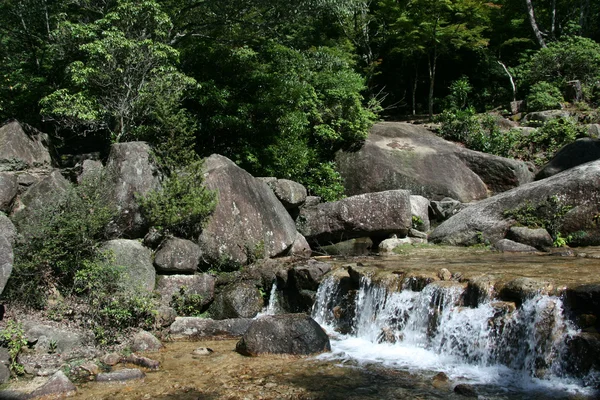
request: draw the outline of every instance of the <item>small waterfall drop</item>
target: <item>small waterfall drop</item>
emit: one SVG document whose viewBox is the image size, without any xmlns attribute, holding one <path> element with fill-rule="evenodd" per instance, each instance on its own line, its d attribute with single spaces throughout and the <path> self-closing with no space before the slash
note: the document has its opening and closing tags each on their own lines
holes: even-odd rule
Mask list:
<svg viewBox="0 0 600 400">
<path fill-rule="evenodd" d="M 278 314 L 283 312 L 280 306 L 279 301 L 277 287 L 277 283 L 278 282 L 274 281 L 269 295 L 269 301 L 268 303 L 255 318 L 258 318 L 265 315 L 273 315 Z"/>
<path fill-rule="evenodd" d="M 407 289 L 396 291 L 362 276 L 352 303 L 344 305 L 341 300 L 350 297 L 342 292 L 334 277 L 327 277 L 319 288 L 312 315 L 332 336 L 332 354 L 322 356 L 355 361 L 359 363 L 378 363 L 386 367 L 434 372 L 443 371 L 454 380 L 486 385 L 519 388 L 515 390 L 540 390 L 559 387 L 566 391 L 581 393 L 586 391 L 576 379 L 568 377 L 563 370 L 561 361 L 565 356 L 565 341 L 577 331 L 563 315 L 563 304 L 561 298 L 544 295 L 537 295 L 524 301 L 520 306 L 492 299 L 481 302 L 476 308 L 462 305 L 466 284 L 450 281 L 439 281 L 427 284 L 421 292 Z M 344 331 L 339 309 L 352 308 L 351 328 Z"/>
</svg>

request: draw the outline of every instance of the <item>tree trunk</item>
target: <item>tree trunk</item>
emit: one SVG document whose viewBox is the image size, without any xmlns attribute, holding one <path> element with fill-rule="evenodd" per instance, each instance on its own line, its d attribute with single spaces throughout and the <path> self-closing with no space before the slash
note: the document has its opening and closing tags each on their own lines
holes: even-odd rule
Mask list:
<svg viewBox="0 0 600 400">
<path fill-rule="evenodd" d="M 428 104 L 429 118 L 432 119 L 433 117 L 433 112 L 434 100 L 433 102 L 434 94 L 435 76 L 436 72 L 437 56 L 437 51 L 434 47 L 434 54 L 429 59 L 429 79 L 430 83 L 429 87 Z"/>
<path fill-rule="evenodd" d="M 416 94 L 418 82 L 418 63 L 415 67 L 415 74 L 413 83 L 412 94 L 412 115 L 415 116 L 416 114 Z"/>
<path fill-rule="evenodd" d="M 530 23 L 537 41 L 538 41 L 539 46 L 543 48 L 547 47 L 544 40 L 543 35 L 538 26 L 536 22 L 534 11 L 533 7 L 532 0 L 525 0 Z"/>
<path fill-rule="evenodd" d="M 513 101 L 516 101 L 516 86 L 513 77 L 510 73 L 508 69 L 505 64 L 500 61 L 497 61 L 503 68 L 506 73 L 508 76 L 510 81 L 513 94 Z"/>
</svg>

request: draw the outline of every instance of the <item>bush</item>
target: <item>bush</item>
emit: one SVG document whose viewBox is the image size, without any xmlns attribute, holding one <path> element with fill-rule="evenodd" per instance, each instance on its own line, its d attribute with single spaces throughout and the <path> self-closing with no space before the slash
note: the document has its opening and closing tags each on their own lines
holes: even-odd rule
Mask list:
<svg viewBox="0 0 600 400">
<path fill-rule="evenodd" d="M 48 289 L 55 287 L 63 294 L 69 291 L 75 276 L 84 261 L 95 257 L 97 244 L 105 238 L 105 229 L 117 211 L 110 206 L 108 180 L 104 172 L 99 172 L 88 177 L 78 186 L 72 187 L 62 196 L 41 207 L 31 210 L 26 210 L 16 218 L 19 234 L 14 248 L 15 256 L 14 268 L 4 292 L 3 297 L 37 307 L 44 307 Z"/>
<path fill-rule="evenodd" d="M 167 170 L 167 177 L 163 180 L 161 189 L 149 192 L 145 197 L 140 197 L 139 200 L 142 212 L 149 222 L 158 229 L 165 232 L 188 238 L 198 234 L 216 205 L 216 194 L 206 188 L 203 184 L 203 161 L 195 161 L 182 168 L 178 169 L 172 167 Z"/>
<path fill-rule="evenodd" d="M 540 111 L 552 109 L 561 109 L 561 104 L 564 100 L 563 96 L 558 88 L 547 82 L 542 81 L 535 84 L 531 87 L 530 92 L 526 99 L 527 109 L 530 111 Z"/>
<path fill-rule="evenodd" d="M 520 158 L 529 161 L 533 161 L 536 165 L 540 166 L 548 162 L 555 154 L 562 147 L 573 142 L 578 138 L 586 136 L 586 127 L 579 125 L 573 118 L 556 118 L 547 122 L 541 127 L 537 129 L 521 140 L 516 153 Z"/>
</svg>

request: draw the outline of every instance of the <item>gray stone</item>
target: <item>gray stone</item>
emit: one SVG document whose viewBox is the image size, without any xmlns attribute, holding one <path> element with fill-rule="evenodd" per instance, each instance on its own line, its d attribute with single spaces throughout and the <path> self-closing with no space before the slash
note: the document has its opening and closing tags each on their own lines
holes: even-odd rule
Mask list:
<svg viewBox="0 0 600 400">
<path fill-rule="evenodd" d="M 268 183 L 269 187 L 271 188 L 276 196 L 284 206 L 288 210 L 296 208 L 302 205 L 306 201 L 307 195 L 307 191 L 305 187 L 299 183 L 285 179 L 277 179 Z"/>
<path fill-rule="evenodd" d="M 177 317 L 169 329 L 169 333 L 173 339 L 179 339 L 196 340 L 201 338 L 222 337 L 239 337 L 247 330 L 253 320 L 248 318 L 241 318 L 221 320 L 217 320 L 195 317 Z"/>
<path fill-rule="evenodd" d="M 508 210 L 513 210 L 528 204 L 536 205 L 551 198 L 556 198 L 560 204 L 575 207 L 565 215 L 559 230 L 564 237 L 575 232 L 574 243 L 581 245 L 595 245 L 600 244 L 600 231 L 593 219 L 600 211 L 599 207 L 600 201 L 600 161 L 594 161 L 573 168 L 539 181 L 532 182 L 469 206 L 466 210 L 460 212 L 438 226 L 429 236 L 430 242 L 455 245 L 470 245 L 480 243 L 482 239 L 494 243 L 504 238 L 506 232 L 516 222 L 504 214 Z"/>
<path fill-rule="evenodd" d="M 180 294 L 182 290 L 187 295 L 198 295 L 202 297 L 202 307 L 206 306 L 212 302 L 214 298 L 215 280 L 210 274 L 199 274 L 197 275 L 167 275 L 158 277 L 156 287 L 156 291 L 160 294 L 161 300 L 161 304 L 167 306 L 172 302 L 174 296 Z"/>
<path fill-rule="evenodd" d="M 224 261 L 239 265 L 244 264 L 256 257 L 272 257 L 286 255 L 296 239 L 296 228 L 291 217 L 266 183 L 252 176 L 224 156 L 213 155 L 205 160 L 205 183 L 208 188 L 217 191 L 217 205 L 208 223 L 203 229 L 198 241 L 203 253 L 203 260 L 209 264 L 218 264 Z"/>
<path fill-rule="evenodd" d="M 11 220 L 7 216 L 0 212 L 0 236 L 4 236 L 9 242 L 12 246 L 14 244 L 17 234 L 16 228 Z"/>
<path fill-rule="evenodd" d="M 560 118 L 566 118 L 571 117 L 571 113 L 569 111 L 557 110 L 548 110 L 544 111 L 540 111 L 528 113 L 523 119 L 523 123 L 542 125 L 549 121 L 553 119 Z"/>
<path fill-rule="evenodd" d="M 114 222 L 111 230 L 115 237 L 122 235 L 131 238 L 142 238 L 147 231 L 148 226 L 141 213 L 137 196 L 142 196 L 160 187 L 159 173 L 153 162 L 149 145 L 143 142 L 113 143 L 107 162 L 107 170 L 112 183 L 111 198 L 119 212 L 119 216 Z"/>
<path fill-rule="evenodd" d="M 429 213 L 430 201 L 426 198 L 422 196 L 416 195 L 410 195 L 411 212 L 412 216 L 418 217 L 420 220 L 418 224 L 413 223 L 412 225 L 417 229 L 421 231 L 426 232 L 430 230 L 430 224 Z"/>
<path fill-rule="evenodd" d="M 465 306 L 469 306 L 475 308 L 482 304 L 487 302 L 495 297 L 495 280 L 490 276 L 484 275 L 475 277 L 469 280 L 465 294 Z"/>
<path fill-rule="evenodd" d="M 411 228 L 408 233 L 408 236 L 412 238 L 423 239 L 424 239 L 426 243 L 427 235 L 427 234 L 418 230 L 414 229 Z"/>
<path fill-rule="evenodd" d="M 23 321 L 23 327 L 25 336 L 29 342 L 35 342 L 35 350 L 45 352 L 49 351 L 51 347 L 54 347 L 54 351 L 58 353 L 69 353 L 82 347 L 91 344 L 93 340 L 93 336 L 61 329 L 48 325 L 40 324 L 33 321 Z"/>
<path fill-rule="evenodd" d="M 76 391 L 76 387 L 67 377 L 62 371 L 58 371 L 43 385 L 31 393 L 30 397 L 36 398 L 34 397 L 54 396 L 59 395 L 65 397 L 72 394 Z"/>
<path fill-rule="evenodd" d="M 522 111 L 523 111 L 524 105 L 524 101 L 522 100 L 518 100 L 520 101 L 514 101 L 510 102 L 509 108 L 512 115 L 515 115 Z"/>
<path fill-rule="evenodd" d="M 278 315 L 264 316 L 253 321 L 250 326 L 236 346 L 236 351 L 246 356 L 257 356 L 261 354 L 281 354 L 306 355 L 325 352 L 331 350 L 329 338 L 323 329 L 309 316 L 305 314 L 282 314 Z"/>
<path fill-rule="evenodd" d="M 77 178 L 77 183 L 82 183 L 86 179 L 96 176 L 104 171 L 104 166 L 100 160 L 86 159 L 81 164 L 81 171 Z"/>
<path fill-rule="evenodd" d="M 168 327 L 174 322 L 177 317 L 177 313 L 174 308 L 164 305 L 160 305 L 157 310 L 156 320 L 158 324 L 162 327 Z"/>
<path fill-rule="evenodd" d="M 535 177 L 536 180 L 547 178 L 561 172 L 582 164 L 600 159 L 600 139 L 582 138 L 561 148 L 547 164 L 539 171 Z"/>
<path fill-rule="evenodd" d="M 261 293 L 255 285 L 251 283 L 240 283 L 236 284 L 231 284 L 222 289 L 220 293 L 216 295 L 214 301 L 209 308 L 209 313 L 211 317 L 218 320 L 222 319 L 243 318 L 253 318 L 262 310 L 264 303 Z"/>
<path fill-rule="evenodd" d="M 333 243 L 354 238 L 367 237 L 381 240 L 392 234 L 405 237 L 412 223 L 410 200 L 410 193 L 405 190 L 392 190 L 384 192 L 372 193 L 354 196 L 336 202 L 324 203 L 317 206 L 308 208 L 302 208 L 296 223 L 299 232 L 303 234 L 309 243 L 315 245 Z"/>
<path fill-rule="evenodd" d="M 16 175 L 11 173 L 4 172 L 0 172 L 0 211 L 9 213 L 11 210 L 12 204 L 17 195 L 18 191 L 18 184 Z"/>
<path fill-rule="evenodd" d="M 14 261 L 14 256 L 12 244 L 9 241 L 6 236 L 0 234 L 0 294 L 2 293 L 9 278 L 12 272 L 13 265 Z"/>
<path fill-rule="evenodd" d="M 134 335 L 131 346 L 132 351 L 137 352 L 156 352 L 164 347 L 160 340 L 153 335 L 149 332 L 142 330 Z"/>
<path fill-rule="evenodd" d="M 354 195 L 400 189 L 405 189 L 416 195 L 420 195 L 433 200 L 439 200 L 444 197 L 450 197 L 466 202 L 486 198 L 488 195 L 486 186 L 479 176 L 467 167 L 457 153 L 462 151 L 460 147 L 437 136 L 422 126 L 398 122 L 382 122 L 374 125 L 362 148 L 357 151 L 341 151 L 336 154 L 336 164 L 343 179 L 347 195 Z"/>
<path fill-rule="evenodd" d="M 4 364 L 0 364 L 0 385 L 7 383 L 10 379 L 11 374 L 9 368 Z M 2 398 L 1 395 L 0 398 Z"/>
<path fill-rule="evenodd" d="M 108 260 L 116 265 L 123 267 L 131 285 L 149 291 L 153 291 L 155 284 L 156 272 L 152 262 L 152 254 L 151 250 L 145 247 L 138 241 L 125 239 L 114 239 L 103 244 L 101 249 L 108 252 L 115 260 Z"/>
<path fill-rule="evenodd" d="M 408 237 L 404 238 L 392 238 L 386 239 L 381 242 L 378 247 L 379 252 L 384 253 L 390 253 L 394 252 L 394 250 L 400 246 L 406 245 L 426 243 L 426 240 L 420 238 Z"/>
<path fill-rule="evenodd" d="M 513 226 L 508 230 L 506 238 L 529 246 L 535 247 L 536 249 L 543 250 L 553 247 L 553 240 L 547 230 L 542 228 L 535 229 Z"/>
<path fill-rule="evenodd" d="M 589 124 L 585 127 L 587 127 L 587 134 L 588 134 L 590 138 L 597 139 L 599 139 L 600 137 L 600 124 Z"/>
<path fill-rule="evenodd" d="M 312 252 L 311 248 L 306 239 L 303 235 L 298 232 L 297 237 L 292 246 L 289 253 L 290 256 L 309 257 Z"/>
<path fill-rule="evenodd" d="M 4 171 L 17 170 L 35 167 L 50 167 L 52 160 L 44 142 L 48 140 L 44 134 L 35 134 L 31 135 L 26 133 L 18 122 L 14 121 L 0 127 L 0 170 Z"/>
<path fill-rule="evenodd" d="M 469 206 L 453 199 L 447 198 L 438 201 L 430 201 L 430 207 L 432 214 L 434 220 L 438 222 L 445 221 L 465 208 Z"/>
<path fill-rule="evenodd" d="M 462 160 L 469 169 L 476 173 L 485 184 L 490 194 L 495 194 L 503 192 L 519 186 L 534 180 L 533 166 L 519 160 L 515 160 L 463 148 L 457 152 L 458 157 Z"/>
<path fill-rule="evenodd" d="M 26 218 L 30 216 L 32 211 L 42 209 L 50 202 L 57 200 L 67 192 L 71 185 L 62 175 L 59 170 L 54 170 L 42 179 L 31 185 L 23 195 L 18 197 L 13 207 L 13 217 Z"/>
<path fill-rule="evenodd" d="M 122 382 L 132 380 L 136 380 L 145 378 L 145 373 L 138 369 L 123 369 L 113 372 L 101 373 L 97 375 L 96 381 L 101 382 Z"/>
<path fill-rule="evenodd" d="M 193 273 L 197 270 L 201 254 L 200 247 L 194 242 L 187 240 L 173 237 L 167 239 L 162 242 L 156 252 L 154 260 L 154 265 L 159 272 L 174 273 Z"/>
<path fill-rule="evenodd" d="M 590 372 L 600 370 L 600 334 L 596 332 L 579 332 L 570 337 L 567 343 L 567 347 L 569 362 L 566 368 L 570 374 L 580 378 L 588 376 Z"/>
<path fill-rule="evenodd" d="M 534 247 L 507 239 L 501 239 L 494 244 L 495 249 L 501 252 L 537 252 L 538 250 Z"/>
<path fill-rule="evenodd" d="M 315 196 L 307 196 L 307 197 L 303 205 L 303 207 L 312 207 L 317 205 L 321 203 L 322 201 L 321 197 Z"/>
</svg>

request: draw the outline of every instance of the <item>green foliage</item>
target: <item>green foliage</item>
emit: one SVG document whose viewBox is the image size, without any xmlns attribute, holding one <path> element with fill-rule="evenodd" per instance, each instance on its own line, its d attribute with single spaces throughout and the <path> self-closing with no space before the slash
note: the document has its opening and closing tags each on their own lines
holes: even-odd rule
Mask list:
<svg viewBox="0 0 600 400">
<path fill-rule="evenodd" d="M 4 347 L 8 349 L 10 360 L 9 368 L 14 374 L 21 375 L 25 372 L 23 365 L 18 362 L 18 356 L 27 345 L 27 342 L 22 325 L 12 320 L 8 320 L 3 330 L 0 330 L 0 344 Z"/>
<path fill-rule="evenodd" d="M 529 94 L 526 99 L 527 109 L 530 111 L 539 111 L 555 109 L 560 109 L 561 105 L 564 101 L 563 97 L 559 89 L 555 86 L 545 81 L 541 81 L 533 85 L 530 90 Z"/>
<path fill-rule="evenodd" d="M 19 233 L 15 247 L 15 261 L 13 271 L 3 294 L 6 298 L 23 302 L 32 306 L 40 307 L 44 305 L 49 287 L 55 286 L 61 291 L 68 291 L 78 270 L 84 261 L 95 257 L 97 244 L 105 238 L 105 228 L 116 214 L 111 205 L 107 174 L 101 172 L 85 177 L 81 184 L 75 187 L 70 187 L 65 194 L 48 200 L 47 204 L 36 207 L 32 210 L 26 209 L 15 218 Z"/>
<path fill-rule="evenodd" d="M 468 96 L 473 89 L 469 81 L 468 77 L 461 77 L 461 78 L 452 82 L 449 88 L 450 93 L 445 100 L 446 104 L 445 108 L 448 109 L 460 110 L 466 108 Z"/>
<path fill-rule="evenodd" d="M 57 42 L 65 46 L 77 45 L 81 58 L 69 64 L 67 87 L 60 88 L 41 100 L 42 114 L 55 118 L 62 126 L 76 131 L 107 132 L 113 142 L 144 139 L 160 142 L 160 137 L 144 137 L 153 125 L 159 124 L 170 116 L 179 114 L 186 91 L 197 86 L 195 81 L 177 70 L 179 53 L 168 44 L 168 35 L 172 26 L 169 16 L 161 10 L 158 2 L 151 0 L 138 1 L 118 0 L 114 6 L 100 18 L 93 21 L 76 22 L 64 21 L 54 33 Z"/>
<path fill-rule="evenodd" d="M 187 287 L 181 287 L 178 294 L 173 295 L 170 305 L 176 311 L 177 315 L 182 316 L 191 316 L 198 317 L 203 315 L 203 308 L 204 304 L 203 297 L 198 294 L 189 293 Z"/>
<path fill-rule="evenodd" d="M 163 181 L 160 189 L 148 193 L 143 197 L 138 198 L 143 214 L 152 225 L 166 232 L 184 237 L 192 237 L 200 232 L 203 225 L 216 206 L 216 193 L 209 190 L 203 185 L 203 161 L 195 161 L 176 170 L 174 166 L 167 172 L 167 176 Z"/>
<path fill-rule="evenodd" d="M 566 204 L 557 196 L 549 196 L 544 200 L 535 204 L 528 200 L 522 205 L 514 209 L 506 210 L 503 217 L 513 219 L 519 224 L 533 229 L 542 228 L 546 229 L 552 237 L 556 244 L 566 245 L 566 239 L 562 237 L 559 229 L 562 222 L 563 218 L 574 206 Z"/>
<path fill-rule="evenodd" d="M 566 145 L 571 143 L 577 139 L 586 135 L 586 130 L 584 126 L 580 125 L 572 118 L 556 118 L 547 122 L 541 127 L 537 129 L 521 140 L 516 154 L 521 158 L 528 161 L 532 161 L 539 166 L 543 165 L 551 159 L 559 149 Z"/>
<path fill-rule="evenodd" d="M 79 303 L 79 313 L 84 316 L 85 325 L 94 332 L 97 342 L 103 345 L 114 343 L 119 337 L 118 332 L 130 327 L 152 328 L 155 319 L 157 302 L 151 293 L 139 288 L 133 287 L 130 280 L 122 267 L 115 266 L 111 256 L 106 254 L 98 254 L 95 259 L 84 260 L 74 279 L 73 290 L 77 297 L 73 300 Z"/>
<path fill-rule="evenodd" d="M 418 230 L 422 230 L 424 222 L 421 217 L 414 215 L 412 217 L 412 228 Z"/>
</svg>

